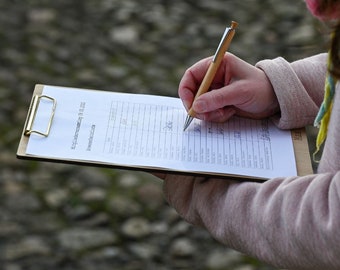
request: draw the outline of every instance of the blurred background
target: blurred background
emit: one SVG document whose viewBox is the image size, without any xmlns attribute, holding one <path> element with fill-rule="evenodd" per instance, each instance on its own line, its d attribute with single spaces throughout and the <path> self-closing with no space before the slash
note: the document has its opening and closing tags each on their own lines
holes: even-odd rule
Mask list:
<svg viewBox="0 0 340 270">
<path fill-rule="evenodd" d="M 145 173 L 68 165 L 17 160 L 15 155 L 34 87 L 37 83 L 54 85 L 115 91 L 177 96 L 177 86 L 185 69 L 200 59 L 214 54 L 216 47 L 225 28 L 232 20 L 239 21 L 239 27 L 230 48 L 231 52 L 253 64 L 262 59 L 281 56 L 291 61 L 326 50 L 327 29 L 313 18 L 306 9 L 304 1 L 290 0 L 281 1 L 267 0 L 185 0 L 73 0 L 45 1 L 41 0 L 11 1 L 0 0 L 0 232 L 0 268 L 5 270 L 76 269 L 88 270 L 123 269 L 235 269 L 241 270 L 276 269 L 227 248 L 213 240 L 206 231 L 191 226 L 179 218 L 172 208 L 168 207 L 163 197 L 161 181 Z"/>
</svg>

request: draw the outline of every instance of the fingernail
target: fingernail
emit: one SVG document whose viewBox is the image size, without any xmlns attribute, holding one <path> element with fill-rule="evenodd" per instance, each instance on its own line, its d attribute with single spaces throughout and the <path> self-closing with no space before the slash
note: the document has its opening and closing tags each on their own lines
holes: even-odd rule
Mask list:
<svg viewBox="0 0 340 270">
<path fill-rule="evenodd" d="M 189 106 L 187 106 L 187 103 L 182 100 L 182 103 L 186 110 L 188 111 L 189 110 Z"/>
</svg>

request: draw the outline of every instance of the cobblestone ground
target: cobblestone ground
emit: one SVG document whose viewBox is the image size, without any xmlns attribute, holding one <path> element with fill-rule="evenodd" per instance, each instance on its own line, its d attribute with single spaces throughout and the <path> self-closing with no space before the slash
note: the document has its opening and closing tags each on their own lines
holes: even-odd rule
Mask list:
<svg viewBox="0 0 340 270">
<path fill-rule="evenodd" d="M 160 181 L 143 173 L 17 160 L 15 154 L 33 88 L 36 83 L 108 90 L 176 96 L 178 83 L 185 69 L 201 58 L 212 55 L 225 27 L 232 20 L 239 21 L 239 27 L 230 50 L 252 64 L 264 58 L 273 58 L 280 55 L 292 60 L 313 54 L 324 50 L 324 29 L 306 11 L 303 1 L 201 0 L 180 1 L 176 0 L 73 0 L 45 1 L 41 0 L 11 1 L 0 0 L 0 188 L 0 268 L 5 270 L 76 269 L 88 270 L 123 269 L 275 269 L 229 249 L 216 242 L 204 231 L 189 225 L 178 217 L 172 209 L 167 206 L 163 198 Z"/>
</svg>

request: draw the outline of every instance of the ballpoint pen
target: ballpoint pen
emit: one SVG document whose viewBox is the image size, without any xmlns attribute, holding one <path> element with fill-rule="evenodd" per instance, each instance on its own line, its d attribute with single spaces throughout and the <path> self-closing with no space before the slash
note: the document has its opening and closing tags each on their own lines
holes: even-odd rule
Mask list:
<svg viewBox="0 0 340 270">
<path fill-rule="evenodd" d="M 235 33 L 235 29 L 239 23 L 232 21 L 231 26 L 226 28 L 223 35 L 218 47 L 205 75 L 199 88 L 195 96 L 195 99 L 208 91 L 211 84 L 220 65 L 224 55 L 228 48 Z M 191 107 L 186 118 L 183 130 L 184 132 L 188 128 L 196 114 L 192 107 Z"/>
</svg>

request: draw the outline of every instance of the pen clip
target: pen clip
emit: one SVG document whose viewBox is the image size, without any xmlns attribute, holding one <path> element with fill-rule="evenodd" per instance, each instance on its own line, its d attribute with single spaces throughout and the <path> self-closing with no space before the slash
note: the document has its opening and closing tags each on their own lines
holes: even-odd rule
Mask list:
<svg viewBox="0 0 340 270">
<path fill-rule="evenodd" d="M 218 55 L 219 55 L 220 51 L 222 48 L 224 43 L 227 39 L 232 31 L 235 31 L 235 26 L 236 28 L 237 24 L 236 22 L 232 22 L 232 25 L 230 27 L 226 27 L 226 28 L 219 44 L 217 49 L 215 53 L 212 61 L 215 62 Z"/>
</svg>

